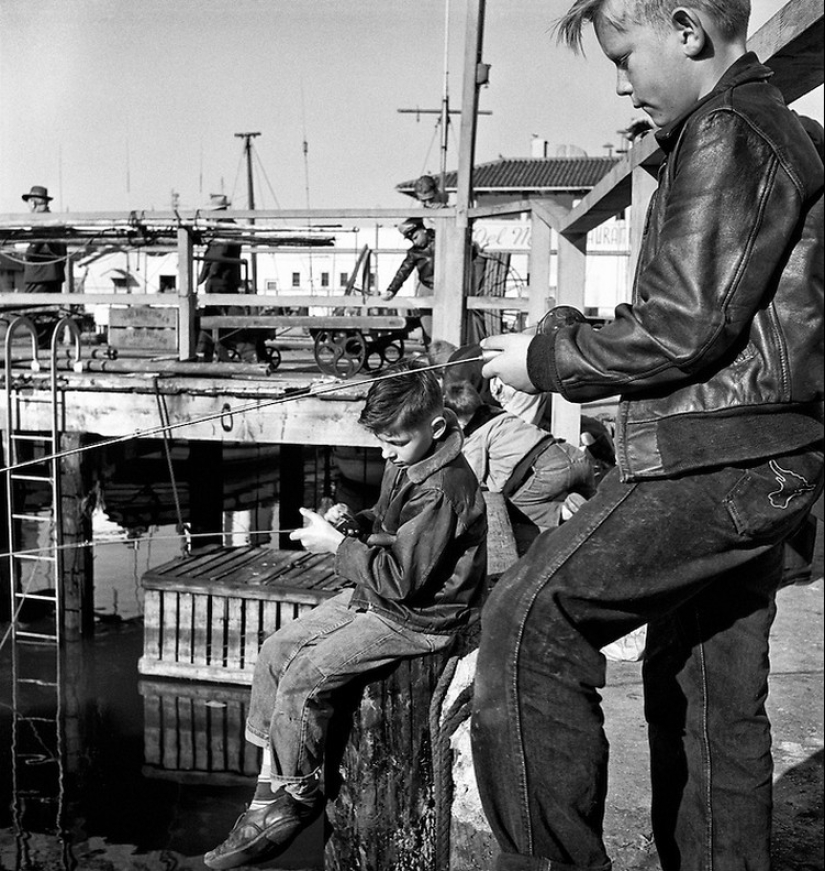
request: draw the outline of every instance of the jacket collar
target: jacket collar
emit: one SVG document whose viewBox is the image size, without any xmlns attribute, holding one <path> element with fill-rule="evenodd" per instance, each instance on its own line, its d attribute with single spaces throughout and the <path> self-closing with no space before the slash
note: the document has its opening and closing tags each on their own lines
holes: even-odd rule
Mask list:
<svg viewBox="0 0 825 871">
<path fill-rule="evenodd" d="M 723 92 L 749 81 L 763 81 L 768 79 L 773 75 L 773 71 L 759 62 L 755 52 L 746 52 L 730 66 L 710 93 L 705 96 L 680 117 L 656 132 L 655 136 L 660 146 L 667 152 L 672 151 L 685 124 L 689 117 L 700 107 Z"/>
<path fill-rule="evenodd" d="M 452 411 L 446 409 L 444 415 L 447 422 L 447 429 L 444 435 L 436 442 L 434 451 L 428 456 L 411 466 L 406 470 L 409 480 L 415 484 L 420 484 L 429 477 L 455 460 L 461 453 L 464 438 L 456 417 Z"/>
</svg>

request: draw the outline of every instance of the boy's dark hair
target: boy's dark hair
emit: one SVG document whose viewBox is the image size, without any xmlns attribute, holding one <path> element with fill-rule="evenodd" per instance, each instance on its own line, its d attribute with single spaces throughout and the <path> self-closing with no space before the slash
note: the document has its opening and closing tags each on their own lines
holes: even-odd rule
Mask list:
<svg viewBox="0 0 825 871">
<path fill-rule="evenodd" d="M 691 5 L 711 16 L 724 36 L 731 40 L 746 36 L 751 9 L 750 0 L 692 0 Z M 584 24 L 596 21 L 604 14 L 604 7 L 607 0 L 576 0 L 567 13 L 555 22 L 554 27 L 559 42 L 563 42 L 578 53 L 582 48 L 582 31 Z M 628 0 L 627 9 L 628 17 L 637 23 L 649 23 L 663 26 L 668 21 L 672 10 L 683 4 L 676 0 Z M 621 21 L 611 20 L 614 25 L 621 26 Z"/>
<path fill-rule="evenodd" d="M 472 418 L 473 414 L 483 405 L 482 399 L 475 387 L 467 381 L 457 381 L 445 386 L 444 407 L 451 410 L 460 417 L 467 418 Z"/>
<path fill-rule="evenodd" d="M 411 360 L 401 360 L 371 385 L 358 423 L 374 434 L 389 433 L 402 433 L 428 422 L 443 412 L 443 400 L 440 385 L 433 371 L 419 369 L 422 364 Z"/>
</svg>

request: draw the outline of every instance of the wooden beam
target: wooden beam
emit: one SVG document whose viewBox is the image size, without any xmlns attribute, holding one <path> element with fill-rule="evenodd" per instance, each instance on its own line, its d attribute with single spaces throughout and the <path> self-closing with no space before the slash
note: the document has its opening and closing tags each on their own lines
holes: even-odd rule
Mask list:
<svg viewBox="0 0 825 871">
<path fill-rule="evenodd" d="M 825 56 L 822 49 L 825 42 L 825 27 L 821 0 L 791 0 L 755 33 L 748 42 L 748 46 L 775 74 L 771 82 L 782 91 L 786 101 L 790 103 L 803 96 L 823 83 Z"/>
<path fill-rule="evenodd" d="M 192 440 L 271 444 L 286 443 L 313 445 L 375 446 L 375 439 L 357 423 L 366 388 L 356 388 L 346 391 L 346 398 L 304 397 L 277 405 L 267 405 L 267 397 L 253 393 L 231 392 L 217 379 L 202 379 L 199 383 L 212 394 L 172 393 L 185 383 L 188 390 L 196 383 L 192 378 L 164 380 L 170 424 L 174 425 L 173 437 Z M 129 379 L 132 384 L 145 384 L 143 392 L 123 389 L 123 375 L 118 379 L 121 385 L 118 391 L 103 389 L 105 383 L 113 384 L 115 377 L 96 379 L 97 389 L 67 390 L 65 398 L 65 432 L 96 432 L 106 438 L 127 438 L 158 427 L 160 423 L 152 376 L 148 374 Z M 52 424 L 47 404 L 42 402 L 42 391 L 33 390 L 31 395 L 20 396 L 20 427 L 25 430 L 48 430 Z M 0 427 L 5 431 L 5 409 L 0 409 Z M 255 390 L 255 382 L 249 382 L 250 389 Z M 233 388 L 243 383 L 235 380 Z"/>
</svg>

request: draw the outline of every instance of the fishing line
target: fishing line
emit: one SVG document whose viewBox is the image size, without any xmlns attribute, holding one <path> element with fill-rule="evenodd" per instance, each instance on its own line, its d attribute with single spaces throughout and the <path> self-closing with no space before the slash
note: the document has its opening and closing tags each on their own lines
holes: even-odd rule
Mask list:
<svg viewBox="0 0 825 871">
<path fill-rule="evenodd" d="M 259 410 L 309 397 L 315 397 L 350 389 L 355 387 L 367 388 L 375 383 L 405 375 L 408 372 L 392 372 L 368 380 L 336 383 L 306 388 L 293 388 L 294 392 L 284 396 L 269 400 L 260 400 L 253 404 L 242 405 L 236 409 L 224 410 L 187 421 L 138 430 L 130 434 L 101 441 L 96 443 L 58 452 L 0 468 L 0 474 L 12 472 L 22 468 L 62 459 L 96 449 L 123 443 L 131 440 L 170 432 L 190 426 L 225 418 L 228 413 L 234 415 Z M 486 362 L 489 358 L 485 353 L 474 357 L 422 367 L 412 370 L 417 372 L 440 371 L 450 367 L 475 362 Z"/>
<path fill-rule="evenodd" d="M 192 539 L 208 537 L 213 538 L 224 533 L 207 532 L 203 533 L 195 533 L 185 532 L 172 535 L 158 535 L 152 534 L 139 537 L 130 537 L 95 540 L 89 539 L 79 542 L 68 543 L 58 546 L 53 546 L 0 553 L 0 560 L 13 556 L 39 555 L 48 552 L 63 551 L 76 548 L 96 547 L 110 545 L 133 545 L 136 552 L 138 545 L 146 541 L 150 544 L 157 541 L 171 541 L 183 538 Z M 270 529 L 254 530 L 243 533 L 251 536 L 267 534 L 272 535 L 288 534 L 297 531 L 298 527 L 286 529 Z"/>
</svg>

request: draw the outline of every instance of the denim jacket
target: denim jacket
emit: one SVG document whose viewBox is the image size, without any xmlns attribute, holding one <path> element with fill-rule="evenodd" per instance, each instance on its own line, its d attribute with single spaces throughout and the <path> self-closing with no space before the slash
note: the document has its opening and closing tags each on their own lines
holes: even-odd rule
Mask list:
<svg viewBox="0 0 825 871">
<path fill-rule="evenodd" d="M 334 566 L 337 575 L 356 584 L 350 607 L 372 609 L 397 622 L 422 632 L 441 634 L 455 633 L 477 617 L 487 568 L 487 527 L 486 506 L 478 483 L 461 452 L 463 436 L 454 421 L 431 455 L 405 469 L 386 464 L 379 500 L 372 510 L 358 514 L 358 520 L 369 533 L 365 541 L 347 537 L 337 549 Z"/>
<path fill-rule="evenodd" d="M 621 393 L 616 430 L 618 464 L 624 481 L 671 476 L 696 469 L 780 455 L 822 440 L 823 360 L 823 162 L 797 116 L 786 107 L 779 91 L 766 80 L 773 74 L 750 53 L 737 60 L 711 93 L 682 117 L 656 134 L 665 156 L 659 172 L 659 187 L 651 202 L 639 258 L 632 305 L 618 305 L 614 321 L 597 331 L 586 325 L 565 326 L 553 336 L 536 336 L 528 350 L 528 372 L 535 385 L 579 403 Z"/>
</svg>

